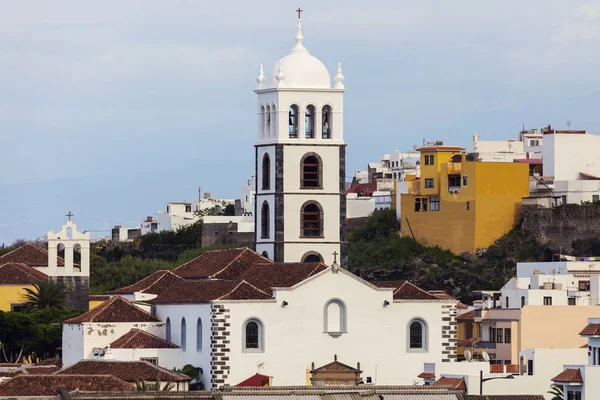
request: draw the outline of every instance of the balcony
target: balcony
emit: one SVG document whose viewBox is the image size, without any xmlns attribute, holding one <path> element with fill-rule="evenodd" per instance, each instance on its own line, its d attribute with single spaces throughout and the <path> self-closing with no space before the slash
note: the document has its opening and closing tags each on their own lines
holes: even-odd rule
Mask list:
<svg viewBox="0 0 600 400">
<path fill-rule="evenodd" d="M 452 174 L 461 174 L 462 168 L 462 163 L 460 162 L 448 162 L 447 165 L 447 174 L 451 175 Z"/>
<path fill-rule="evenodd" d="M 461 191 L 461 186 L 449 186 L 448 189 L 449 192 L 452 193 L 457 193 Z"/>
<path fill-rule="evenodd" d="M 478 341 L 476 345 L 477 348 L 482 349 L 490 349 L 495 350 L 496 348 L 496 342 L 486 341 Z"/>
</svg>

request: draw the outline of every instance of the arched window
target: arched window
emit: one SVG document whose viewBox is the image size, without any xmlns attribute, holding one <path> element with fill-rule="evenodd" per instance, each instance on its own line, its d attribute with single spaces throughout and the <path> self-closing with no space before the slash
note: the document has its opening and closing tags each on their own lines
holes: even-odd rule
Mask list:
<svg viewBox="0 0 600 400">
<path fill-rule="evenodd" d="M 203 339 L 202 326 L 202 322 L 201 318 L 197 318 L 196 338 L 196 342 L 197 352 L 202 352 L 203 342 L 202 344 Z"/>
<path fill-rule="evenodd" d="M 264 201 L 261 208 L 261 238 L 269 238 L 270 236 L 270 210 L 269 205 L 267 201 Z"/>
<path fill-rule="evenodd" d="M 262 190 L 269 190 L 270 188 L 270 158 L 269 156 L 266 152 L 263 157 L 262 164 L 262 187 L 261 185 Z"/>
<path fill-rule="evenodd" d="M 166 333 L 165 337 L 167 341 L 171 341 L 171 322 L 169 317 L 167 317 L 166 322 Z"/>
<path fill-rule="evenodd" d="M 276 106 L 273 104 L 271 108 L 271 130 L 270 134 L 272 138 L 275 138 L 276 136 L 277 130 L 276 132 L 277 122 Z"/>
<path fill-rule="evenodd" d="M 332 299 L 325 303 L 324 310 L 324 332 L 336 337 L 341 335 L 343 333 L 347 332 L 347 320 L 346 322 L 347 312 L 345 304 L 341 299 Z"/>
<path fill-rule="evenodd" d="M 266 108 L 265 121 L 265 137 L 268 138 L 270 137 L 271 133 L 271 110 L 269 105 L 268 104 Z"/>
<path fill-rule="evenodd" d="M 318 154 L 314 153 L 307 153 L 302 157 L 301 162 L 301 178 L 300 187 L 309 189 L 314 188 L 322 188 L 322 179 L 323 173 L 322 168 L 322 160 Z"/>
<path fill-rule="evenodd" d="M 263 251 L 261 254 L 263 257 L 268 258 L 269 258 L 269 256 L 267 251 Z"/>
<path fill-rule="evenodd" d="M 255 318 L 251 318 L 246 321 L 243 326 L 243 352 L 264 352 L 264 332 L 263 325 L 261 321 Z"/>
<path fill-rule="evenodd" d="M 332 111 L 331 106 L 327 105 L 322 108 L 322 138 L 325 139 L 331 139 L 332 137 Z"/>
<path fill-rule="evenodd" d="M 306 108 L 305 113 L 305 126 L 306 138 L 310 139 L 315 138 L 315 107 L 311 105 L 310 105 Z"/>
<path fill-rule="evenodd" d="M 301 237 L 323 237 L 323 213 L 320 204 L 314 201 L 307 201 L 303 206 L 301 210 Z"/>
<path fill-rule="evenodd" d="M 186 351 L 186 341 L 187 337 L 186 328 L 186 322 L 185 318 L 182 318 L 181 325 L 181 347 L 183 351 Z"/>
<path fill-rule="evenodd" d="M 259 118 L 259 125 L 260 123 L 259 131 L 261 139 L 264 139 L 265 137 L 265 130 L 264 132 L 265 124 L 265 110 L 264 106 L 261 106 L 261 108 Z"/>
<path fill-rule="evenodd" d="M 428 350 L 428 329 L 427 325 L 425 321 L 419 318 L 410 321 L 408 325 L 408 330 L 407 334 L 408 340 L 408 351 L 417 352 L 424 352 Z"/>
<path fill-rule="evenodd" d="M 317 252 L 313 251 L 308 251 L 310 252 L 305 253 L 302 258 L 302 262 L 307 263 L 314 263 L 323 262 L 323 259 L 321 255 Z"/>
<path fill-rule="evenodd" d="M 299 109 L 297 105 L 292 105 L 289 110 L 289 137 L 292 138 L 298 138 L 298 132 L 299 120 L 298 122 L 299 114 Z"/>
</svg>

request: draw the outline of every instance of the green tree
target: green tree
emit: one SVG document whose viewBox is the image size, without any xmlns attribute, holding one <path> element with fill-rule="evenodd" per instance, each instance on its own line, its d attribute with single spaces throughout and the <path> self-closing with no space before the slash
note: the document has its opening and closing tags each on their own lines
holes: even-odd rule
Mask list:
<svg viewBox="0 0 600 400">
<path fill-rule="evenodd" d="M 172 369 L 176 372 L 186 375 L 192 379 L 192 383 L 190 385 L 190 390 L 204 390 L 205 388 L 199 376 L 203 375 L 203 369 L 200 367 L 195 367 L 190 364 L 186 364 L 183 368 L 179 369 L 176 368 Z"/>
<path fill-rule="evenodd" d="M 65 288 L 62 284 L 50 280 L 48 281 L 39 281 L 34 284 L 34 289 L 26 288 L 24 296 L 27 300 L 24 306 L 25 311 L 28 312 L 49 308 L 64 309 L 67 301 L 67 296 Z"/>
<path fill-rule="evenodd" d="M 224 216 L 234 216 L 235 214 L 235 206 L 232 204 L 227 204 L 223 210 L 223 212 L 222 212 Z"/>
<path fill-rule="evenodd" d="M 5 362 L 10 363 L 15 363 L 19 362 L 30 354 L 30 350 L 43 336 L 42 330 L 30 315 L 16 312 L 4 312 L 0 311 L 0 354 Z"/>
<path fill-rule="evenodd" d="M 564 400 L 564 396 L 563 389 L 562 385 L 553 384 L 552 386 L 551 384 L 551 388 L 547 393 L 553 396 L 551 400 Z"/>
<path fill-rule="evenodd" d="M 175 386 L 174 382 L 170 382 L 166 384 L 161 388 L 161 383 L 158 378 L 153 384 L 147 383 L 143 380 L 137 380 L 136 378 L 135 382 L 137 391 L 144 391 L 142 392 L 151 391 L 171 391 Z"/>
</svg>

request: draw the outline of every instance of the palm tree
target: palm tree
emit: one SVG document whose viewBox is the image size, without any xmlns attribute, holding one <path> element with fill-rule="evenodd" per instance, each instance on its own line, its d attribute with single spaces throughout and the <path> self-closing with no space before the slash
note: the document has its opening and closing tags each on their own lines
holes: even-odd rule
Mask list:
<svg viewBox="0 0 600 400">
<path fill-rule="evenodd" d="M 53 281 L 39 281 L 34 284 L 34 289 L 25 288 L 26 294 L 23 296 L 28 300 L 24 305 L 25 311 L 30 312 L 45 309 L 55 308 L 56 309 L 63 309 L 66 307 L 67 299 L 66 289 L 63 285 Z"/>
<path fill-rule="evenodd" d="M 136 390 L 145 392 L 148 391 L 171 391 L 175 386 L 173 382 L 170 382 L 164 385 L 165 386 L 161 389 L 160 390 L 161 383 L 159 379 L 156 380 L 154 384 L 147 384 L 144 380 L 140 380 L 142 381 L 136 379 L 135 382 L 136 386 Z"/>
<path fill-rule="evenodd" d="M 552 386 L 551 384 L 551 390 L 547 392 L 549 394 L 553 396 L 551 400 L 564 400 L 564 396 L 563 389 L 562 385 L 553 384 Z"/>
</svg>

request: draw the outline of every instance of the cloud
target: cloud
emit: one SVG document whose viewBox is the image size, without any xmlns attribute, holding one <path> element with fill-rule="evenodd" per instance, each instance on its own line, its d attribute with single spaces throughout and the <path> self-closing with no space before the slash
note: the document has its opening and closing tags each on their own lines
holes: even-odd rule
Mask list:
<svg viewBox="0 0 600 400">
<path fill-rule="evenodd" d="M 578 7 L 573 11 L 572 16 L 562 23 L 553 33 L 551 38 L 552 42 L 563 48 L 580 43 L 591 42 L 595 42 L 600 40 L 600 4 L 590 4 Z"/>
</svg>

